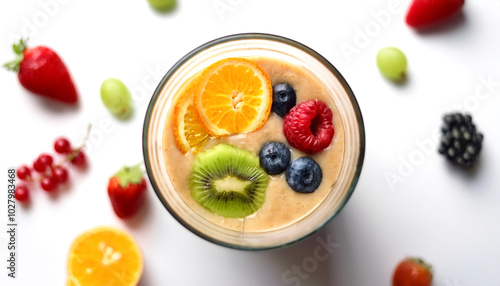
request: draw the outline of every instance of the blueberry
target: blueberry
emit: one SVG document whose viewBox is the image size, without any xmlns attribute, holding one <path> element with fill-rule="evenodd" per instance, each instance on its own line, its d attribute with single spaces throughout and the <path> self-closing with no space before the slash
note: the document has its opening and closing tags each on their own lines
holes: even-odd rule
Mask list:
<svg viewBox="0 0 500 286">
<path fill-rule="evenodd" d="M 273 86 L 273 96 L 272 111 L 281 117 L 284 117 L 296 104 L 296 94 L 294 89 L 289 84 L 285 83 L 281 83 Z"/>
<path fill-rule="evenodd" d="M 297 159 L 292 162 L 286 171 L 286 179 L 289 186 L 295 191 L 302 193 L 312 193 L 318 188 L 321 183 L 322 179 L 322 171 L 319 165 L 312 159 L 308 157 L 303 157 Z"/>
<path fill-rule="evenodd" d="M 267 142 L 262 148 L 259 154 L 260 164 L 265 170 L 269 175 L 274 175 L 279 174 L 285 171 L 289 164 L 291 159 L 291 153 L 289 149 L 285 144 L 278 142 Z"/>
</svg>

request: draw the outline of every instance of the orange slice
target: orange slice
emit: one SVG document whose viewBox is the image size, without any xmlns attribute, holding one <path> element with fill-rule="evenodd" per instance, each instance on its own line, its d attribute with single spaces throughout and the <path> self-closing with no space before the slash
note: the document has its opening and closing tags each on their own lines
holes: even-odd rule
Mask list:
<svg viewBox="0 0 500 286">
<path fill-rule="evenodd" d="M 121 230 L 111 227 L 99 227 L 85 232 L 77 237 L 72 244 L 69 255 L 68 262 L 68 276 L 67 285 L 74 285 L 85 286 L 96 285 L 119 286 L 136 286 L 142 273 L 143 266 L 142 255 L 138 245 L 132 236 Z"/>
<path fill-rule="evenodd" d="M 193 79 L 190 79 L 187 83 L 182 86 L 177 94 L 174 108 L 173 129 L 174 139 L 177 147 L 181 153 L 186 154 L 191 150 L 195 155 L 209 138 L 209 135 L 201 121 L 198 114 L 195 109 L 193 102 L 194 94 L 196 90 L 196 86 Z"/>
<path fill-rule="evenodd" d="M 195 107 L 199 114 L 201 121 L 209 133 L 214 136 L 221 136 L 242 133 L 247 133 L 255 131 L 259 129 L 265 124 L 271 110 L 272 100 L 272 87 L 271 82 L 267 74 L 255 63 L 247 59 L 241 58 L 227 58 L 211 65 L 203 71 L 198 80 L 198 89 L 195 94 L 194 101 Z"/>
</svg>

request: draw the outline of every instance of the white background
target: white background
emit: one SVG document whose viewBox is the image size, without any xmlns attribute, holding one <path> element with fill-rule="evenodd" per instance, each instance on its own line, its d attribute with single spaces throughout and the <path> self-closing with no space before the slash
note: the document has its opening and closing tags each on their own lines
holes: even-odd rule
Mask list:
<svg viewBox="0 0 500 286">
<path fill-rule="evenodd" d="M 18 279 L 9 279 L 4 265 L 7 258 L 7 238 L 4 226 L 0 226 L 0 285 L 63 285 L 66 277 L 66 261 L 69 244 L 80 233 L 97 225 L 114 225 L 127 230 L 139 241 L 144 253 L 145 268 L 140 285 L 376 285 L 389 285 L 395 264 L 405 256 L 421 256 L 435 266 L 434 286 L 500 286 L 500 175 L 500 127 L 500 73 L 499 0 L 466 1 L 463 14 L 442 27 L 419 33 L 406 26 L 403 20 L 410 1 L 370 0 L 330 1 L 202 0 L 193 1 L 179 0 L 178 10 L 163 16 L 151 10 L 145 0 L 125 1 L 114 0 L 100 1 L 63 0 L 45 12 L 41 4 L 50 0 L 0 0 L 0 62 L 14 58 L 10 46 L 13 37 L 30 35 L 30 46 L 45 45 L 55 49 L 69 68 L 80 93 L 80 107 L 72 108 L 41 99 L 24 90 L 13 73 L 0 70 L 1 159 L 3 179 L 0 201 L 0 224 L 6 225 L 7 169 L 31 162 L 42 152 L 52 152 L 52 141 L 59 136 L 67 136 L 76 144 L 81 140 L 88 122 L 95 125 L 88 152 L 90 166 L 85 172 L 71 170 L 71 185 L 53 197 L 40 190 L 32 190 L 31 205 L 17 208 L 18 232 Z M 216 37 L 243 32 L 265 32 L 292 38 L 313 48 L 334 64 L 348 81 L 359 101 L 365 119 L 367 143 L 363 172 L 354 194 L 342 213 L 323 229 L 305 241 L 283 249 L 261 252 L 246 252 L 228 249 L 204 241 L 181 226 L 165 209 L 150 187 L 146 207 L 135 219 L 125 222 L 115 216 L 106 193 L 108 177 L 125 164 L 133 165 L 142 160 L 142 124 L 149 99 L 161 77 L 177 60 L 194 48 Z M 443 112 L 459 109 L 468 110 L 485 136 L 483 152 L 476 172 L 468 173 L 449 165 L 437 152 L 433 136 L 440 124 Z M 135 115 L 127 122 L 116 121 L 101 104 L 99 94 L 100 83 L 108 77 L 121 78 L 132 91 L 135 99 Z M 383 46 L 397 46 L 406 53 L 409 63 L 409 78 L 405 85 L 395 85 L 382 78 L 376 67 L 375 54 Z M 329 240 L 339 244 L 327 261 L 312 261 L 320 240 Z M 293 265 L 304 267 L 311 272 L 301 278 L 291 272 Z M 497 83 L 489 90 L 481 84 L 489 78 Z M 389 173 L 401 179 L 391 185 L 386 178 Z M 356 49 L 349 55 L 340 48 L 349 46 Z"/>
</svg>

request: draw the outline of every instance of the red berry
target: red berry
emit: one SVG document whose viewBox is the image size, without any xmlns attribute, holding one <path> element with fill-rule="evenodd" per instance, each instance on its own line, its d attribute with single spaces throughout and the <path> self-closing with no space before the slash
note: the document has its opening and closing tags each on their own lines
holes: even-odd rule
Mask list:
<svg viewBox="0 0 500 286">
<path fill-rule="evenodd" d="M 43 163 L 44 165 L 49 167 L 52 166 L 53 160 L 52 156 L 48 154 L 41 154 L 38 159 L 42 165 Z"/>
<path fill-rule="evenodd" d="M 40 46 L 32 48 L 26 48 L 25 44 L 22 40 L 14 46 L 14 50 L 19 58 L 11 62 L 6 65 L 9 70 L 18 71 L 18 80 L 23 87 L 35 94 L 48 98 L 70 104 L 75 104 L 78 100 L 78 95 L 70 74 L 64 63 L 57 53 L 48 47 Z"/>
<path fill-rule="evenodd" d="M 414 0 L 411 5 L 407 13 L 406 17 L 406 21 L 409 26 L 416 28 L 421 28 L 429 26 L 433 24 L 439 23 L 449 18 L 460 10 L 464 4 L 465 0 Z"/>
<path fill-rule="evenodd" d="M 113 208 L 118 217 L 123 218 L 127 218 L 136 214 L 144 203 L 146 196 L 147 185 L 142 172 L 140 165 L 137 165 L 132 167 L 124 167 L 110 178 L 108 185 L 108 194 Z"/>
<path fill-rule="evenodd" d="M 45 171 L 47 167 L 47 165 L 46 165 L 40 161 L 39 157 L 33 164 L 33 169 L 37 172 L 41 173 L 45 172 Z"/>
<path fill-rule="evenodd" d="M 72 151 L 71 145 L 68 139 L 61 137 L 62 138 L 58 138 L 54 143 L 54 149 L 57 153 L 62 154 L 70 154 Z"/>
<path fill-rule="evenodd" d="M 320 101 L 307 101 L 293 107 L 288 114 L 284 117 L 283 130 L 285 136 L 289 144 L 293 147 L 310 154 L 316 153 L 328 147 L 330 144 L 334 134 L 334 129 L 332 119 L 332 113 L 326 104 Z"/>
<path fill-rule="evenodd" d="M 432 285 L 433 274 L 432 273 L 432 266 L 425 263 L 422 259 L 416 258 L 407 258 L 402 261 L 397 265 L 393 275 L 393 286 L 428 286 Z"/>
<path fill-rule="evenodd" d="M 31 172 L 29 168 L 25 164 L 17 169 L 17 177 L 21 180 L 25 180 L 29 177 L 31 176 Z"/>
<path fill-rule="evenodd" d="M 26 201 L 29 199 L 29 190 L 26 186 L 22 185 L 18 185 L 15 189 L 14 195 L 16 199 L 17 200 L 21 202 Z"/>
<path fill-rule="evenodd" d="M 56 189 L 58 182 L 56 178 L 54 177 L 44 177 L 41 181 L 41 185 L 42 189 L 48 192 L 54 191 Z"/>
<path fill-rule="evenodd" d="M 53 174 L 53 175 L 57 180 L 60 183 L 64 183 L 67 181 L 68 177 L 68 173 L 67 169 L 61 166 L 57 166 L 52 170 Z"/>
<path fill-rule="evenodd" d="M 86 157 L 83 151 L 81 150 L 79 150 L 79 152 L 77 154 L 71 161 L 72 164 L 78 167 L 82 167 L 86 165 Z"/>
</svg>

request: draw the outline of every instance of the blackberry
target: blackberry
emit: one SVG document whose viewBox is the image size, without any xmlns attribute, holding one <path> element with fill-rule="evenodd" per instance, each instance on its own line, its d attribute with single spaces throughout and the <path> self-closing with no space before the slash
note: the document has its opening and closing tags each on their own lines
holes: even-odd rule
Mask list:
<svg viewBox="0 0 500 286">
<path fill-rule="evenodd" d="M 472 167 L 478 159 L 482 147 L 483 135 L 477 131 L 470 115 L 458 113 L 449 113 L 444 116 L 441 128 L 442 135 L 439 149 L 439 153 L 445 156 L 450 161 L 460 166 L 468 168 Z"/>
</svg>

